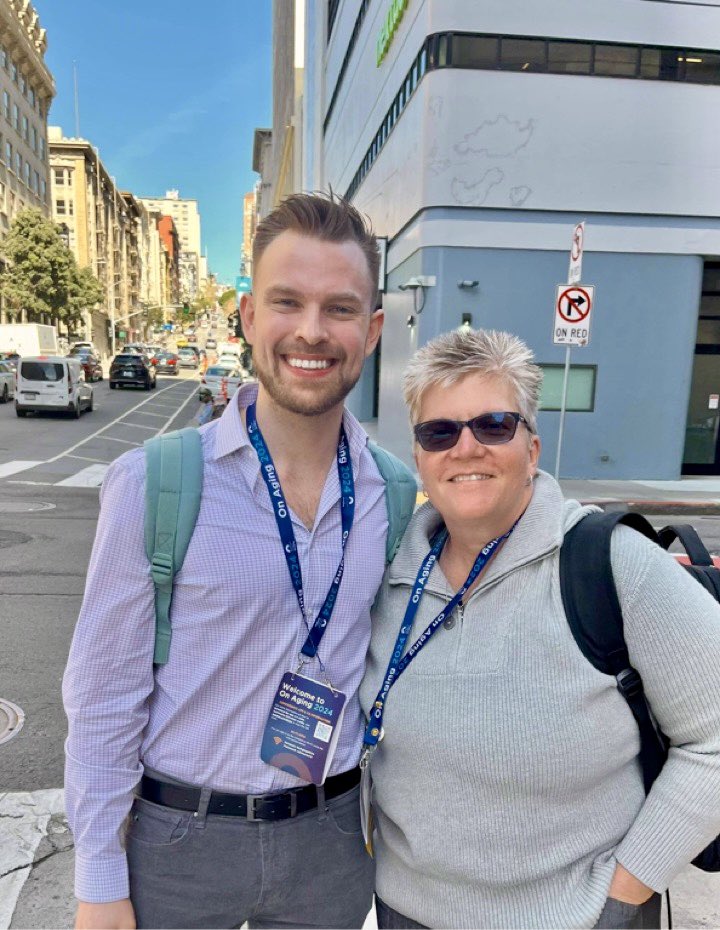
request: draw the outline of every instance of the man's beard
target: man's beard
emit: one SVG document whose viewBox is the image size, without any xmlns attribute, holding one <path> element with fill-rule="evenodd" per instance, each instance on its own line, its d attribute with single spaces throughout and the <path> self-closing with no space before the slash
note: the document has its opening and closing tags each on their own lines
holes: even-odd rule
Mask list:
<svg viewBox="0 0 720 930">
<path fill-rule="evenodd" d="M 357 376 L 343 379 L 332 385 L 316 385 L 316 395 L 311 394 L 313 386 L 309 381 L 307 393 L 296 389 L 282 381 L 280 373 L 280 362 L 274 361 L 274 370 L 267 370 L 253 349 L 253 366 L 259 382 L 270 397 L 279 407 L 291 413 L 306 416 L 316 416 L 323 415 L 342 403 L 360 378 L 362 368 Z M 340 371 L 344 358 L 336 358 L 337 370 Z"/>
</svg>

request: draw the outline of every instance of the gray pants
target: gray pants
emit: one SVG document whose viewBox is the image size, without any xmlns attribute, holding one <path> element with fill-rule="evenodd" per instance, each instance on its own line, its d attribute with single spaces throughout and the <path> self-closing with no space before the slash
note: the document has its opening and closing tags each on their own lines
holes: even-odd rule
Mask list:
<svg viewBox="0 0 720 930">
<path fill-rule="evenodd" d="M 274 822 L 252 822 L 239 817 L 209 815 L 205 817 L 136 799 L 129 818 L 126 842 L 130 877 L 130 894 L 139 928 L 237 928 L 247 921 L 250 928 L 361 928 L 371 907 L 375 864 L 365 851 L 359 819 L 359 787 L 295 818 Z"/>
<path fill-rule="evenodd" d="M 597 922 L 593 927 L 608 930 L 657 930 L 660 926 L 661 896 L 655 893 L 646 903 L 636 906 L 608 898 Z M 376 905 L 379 930 L 428 930 L 425 926 L 406 917 L 388 906 L 376 896 Z"/>
</svg>

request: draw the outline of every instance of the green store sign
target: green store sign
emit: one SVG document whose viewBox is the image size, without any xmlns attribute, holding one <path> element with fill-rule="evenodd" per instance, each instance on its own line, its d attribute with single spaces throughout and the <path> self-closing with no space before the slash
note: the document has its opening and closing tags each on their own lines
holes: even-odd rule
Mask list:
<svg viewBox="0 0 720 930">
<path fill-rule="evenodd" d="M 409 0 L 392 0 L 391 4 L 377 40 L 376 49 L 376 65 L 379 67 L 385 56 L 392 42 L 395 33 L 408 5 Z"/>
</svg>

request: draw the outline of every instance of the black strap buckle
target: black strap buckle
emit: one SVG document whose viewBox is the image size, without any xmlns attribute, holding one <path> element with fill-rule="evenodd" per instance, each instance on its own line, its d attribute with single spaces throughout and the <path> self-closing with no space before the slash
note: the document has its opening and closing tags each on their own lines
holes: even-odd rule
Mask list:
<svg viewBox="0 0 720 930">
<path fill-rule="evenodd" d="M 289 798 L 289 812 L 286 816 L 292 818 L 297 816 L 298 801 L 297 793 L 292 791 L 276 796 L 258 795 L 246 795 L 247 811 L 246 817 L 248 821 L 257 821 L 278 819 L 277 815 L 273 818 L 272 814 L 277 812 L 276 804 L 284 802 Z M 271 808 L 264 811 L 257 808 L 264 806 Z"/>
<path fill-rule="evenodd" d="M 632 699 L 643 693 L 643 685 L 642 680 L 638 672 L 631 667 L 627 667 L 615 676 L 618 689 L 626 699 Z"/>
</svg>

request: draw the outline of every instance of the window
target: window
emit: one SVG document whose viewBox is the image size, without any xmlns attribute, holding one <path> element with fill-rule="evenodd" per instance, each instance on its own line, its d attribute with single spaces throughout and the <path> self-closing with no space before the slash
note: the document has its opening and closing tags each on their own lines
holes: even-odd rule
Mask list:
<svg viewBox="0 0 720 930">
<path fill-rule="evenodd" d="M 696 53 L 691 52 L 684 55 L 685 75 L 684 80 L 695 83 L 716 84 L 720 83 L 720 54 L 708 52 Z"/>
<path fill-rule="evenodd" d="M 16 65 L 12 59 L 10 59 L 10 75 L 13 82 L 17 84 L 18 76 L 18 70 Z"/>
<path fill-rule="evenodd" d="M 529 39 L 501 38 L 501 62 L 500 66 L 502 69 L 535 72 L 547 70 L 546 53 L 546 44 L 544 40 Z"/>
<path fill-rule="evenodd" d="M 65 170 L 62 168 L 54 168 L 53 173 L 54 183 L 59 186 L 63 186 L 65 183 Z"/>
<path fill-rule="evenodd" d="M 621 77 L 635 77 L 638 69 L 638 48 L 633 46 L 595 45 L 594 74 L 599 75 Z"/>
<path fill-rule="evenodd" d="M 8 141 L 6 141 L 5 146 L 5 151 L 6 155 L 5 160 L 8 168 L 12 169 L 13 157 L 13 149 L 12 144 Z"/>
<path fill-rule="evenodd" d="M 43 178 L 40 183 L 41 185 L 41 199 L 45 202 L 47 199 L 47 184 L 45 179 Z"/>
<path fill-rule="evenodd" d="M 591 70 L 592 47 L 590 43 L 551 41 L 548 44 L 548 71 L 555 73 L 590 74 Z"/>
<path fill-rule="evenodd" d="M 15 129 L 19 132 L 20 130 L 20 121 L 19 108 L 17 104 L 13 103 L 12 108 L 12 122 Z"/>
<path fill-rule="evenodd" d="M 37 194 L 39 193 L 39 174 L 37 170 L 33 170 L 33 182 L 32 187 L 33 191 Z"/>
<path fill-rule="evenodd" d="M 9 122 L 10 118 L 10 99 L 9 95 L 7 91 L 3 91 L 3 108 L 5 117 Z"/>
<path fill-rule="evenodd" d="M 44 162 L 46 159 L 46 150 L 45 139 L 41 135 L 40 140 L 40 159 Z"/>
<path fill-rule="evenodd" d="M 22 95 L 26 96 L 27 84 L 25 76 L 20 72 L 19 79 L 19 88 Z"/>
<path fill-rule="evenodd" d="M 24 181 L 26 186 L 30 189 L 31 181 L 31 167 L 27 160 L 24 164 Z"/>
<path fill-rule="evenodd" d="M 498 67 L 499 41 L 496 37 L 488 37 L 465 35 L 454 35 L 452 43 L 452 64 L 454 68 L 483 69 L 494 69 Z"/>
<path fill-rule="evenodd" d="M 7 68 L 8 60 L 7 52 L 4 46 L 0 45 L 0 64 L 3 68 Z"/>
<path fill-rule="evenodd" d="M 66 215 L 66 202 L 63 198 L 56 201 L 55 207 L 57 215 Z"/>
<path fill-rule="evenodd" d="M 37 128 L 33 125 L 31 128 L 31 146 L 36 155 L 37 154 L 38 146 L 38 137 Z"/>
<path fill-rule="evenodd" d="M 593 365 L 571 365 L 569 372 L 566 406 L 567 411 L 584 412 L 592 412 L 594 407 L 597 366 Z M 543 381 L 540 399 L 540 410 L 560 410 L 562 401 L 562 391 L 564 376 L 564 364 L 540 364 L 543 374 Z"/>
<path fill-rule="evenodd" d="M 32 108 L 35 109 L 36 99 L 35 91 L 32 86 L 28 86 L 28 99 Z"/>
<path fill-rule="evenodd" d="M 29 121 L 27 117 L 23 115 L 22 118 L 22 134 L 25 142 L 29 144 Z"/>
<path fill-rule="evenodd" d="M 23 161 L 20 153 L 16 151 L 15 156 L 15 172 L 19 179 L 22 177 L 22 167 Z"/>
</svg>

